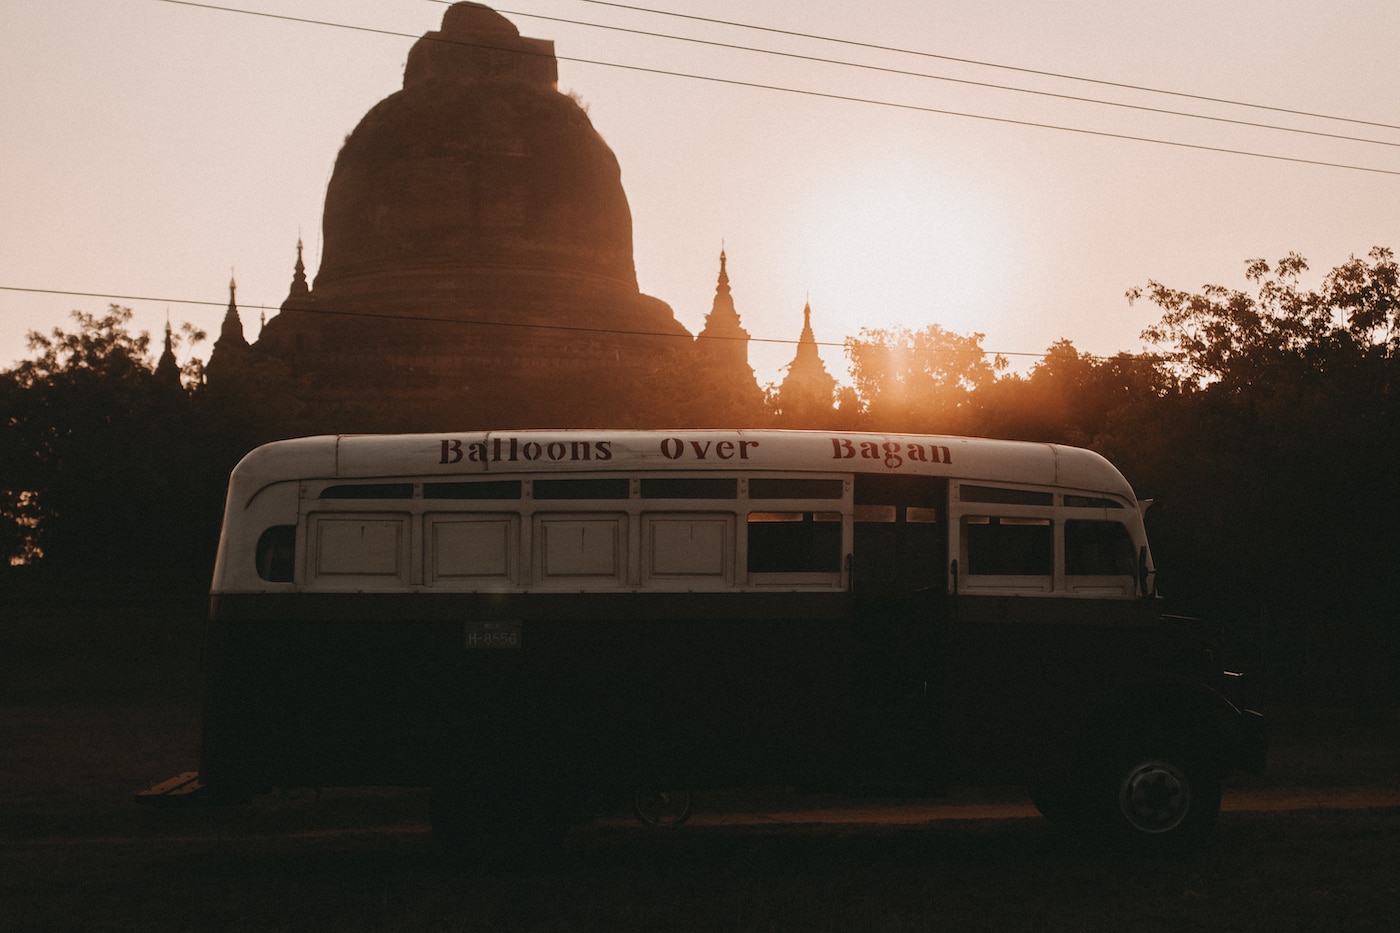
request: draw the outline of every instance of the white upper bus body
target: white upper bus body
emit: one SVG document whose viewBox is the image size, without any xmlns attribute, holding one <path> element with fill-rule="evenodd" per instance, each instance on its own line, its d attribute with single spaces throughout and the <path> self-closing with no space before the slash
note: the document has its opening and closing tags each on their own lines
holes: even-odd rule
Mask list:
<svg viewBox="0 0 1400 933">
<path fill-rule="evenodd" d="M 616 431 L 603 429 L 402 435 L 321 436 L 274 442 L 250 452 L 232 472 L 212 590 L 215 595 L 304 592 L 628 592 L 840 591 L 851 586 L 852 548 L 860 522 L 925 522 L 945 529 L 946 593 L 1113 598 L 1139 597 L 1153 569 L 1139 506 L 1129 482 L 1096 452 L 1061 445 L 956 437 L 830 432 L 703 430 Z M 763 540 L 794 542 L 792 535 L 766 538 L 757 524 L 805 522 L 840 559 L 767 559 L 753 552 Z M 885 505 L 866 492 L 881 483 L 937 489 L 940 499 Z M 968 549 L 998 536 L 1042 556 L 982 558 Z M 1078 559 L 1075 547 L 1114 553 Z"/>
</svg>

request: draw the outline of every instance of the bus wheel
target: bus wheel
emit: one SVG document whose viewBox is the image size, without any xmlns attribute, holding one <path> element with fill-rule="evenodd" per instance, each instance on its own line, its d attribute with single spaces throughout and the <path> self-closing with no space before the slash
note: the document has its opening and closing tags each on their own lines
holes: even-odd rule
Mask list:
<svg viewBox="0 0 1400 933">
<path fill-rule="evenodd" d="M 1120 755 L 1106 772 L 1100 785 L 1099 816 L 1111 839 L 1135 851 L 1151 854 L 1181 853 L 1196 848 L 1206 840 L 1217 820 L 1221 801 L 1220 779 L 1216 770 L 1192 756 L 1149 746 L 1138 752 Z"/>
<path fill-rule="evenodd" d="M 691 814 L 692 796 L 688 790 L 662 790 L 647 788 L 640 788 L 635 791 L 633 798 L 633 812 L 641 823 L 648 825 L 663 827 L 675 827 L 684 824 Z"/>
<path fill-rule="evenodd" d="M 430 800 L 430 817 L 433 833 L 440 846 L 453 858 L 477 868 L 518 868 L 548 860 L 557 854 L 568 828 L 568 811 L 561 796 L 546 791 L 447 785 L 433 788 Z"/>
</svg>

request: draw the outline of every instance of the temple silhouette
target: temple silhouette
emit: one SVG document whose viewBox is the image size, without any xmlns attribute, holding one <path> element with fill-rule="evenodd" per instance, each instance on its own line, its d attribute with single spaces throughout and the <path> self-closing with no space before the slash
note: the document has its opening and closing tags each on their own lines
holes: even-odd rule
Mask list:
<svg viewBox="0 0 1400 933">
<path fill-rule="evenodd" d="M 447 9 L 439 30 L 422 35 L 409 52 L 402 89 L 375 105 L 347 138 L 337 158 L 325 198 L 321 262 L 313 284 L 307 280 L 300 241 L 288 296 L 251 345 L 245 338 L 233 282 L 227 311 L 205 372 L 211 390 L 261 384 L 264 395 L 292 395 L 317 431 L 447 430 L 518 427 L 756 426 L 773 420 L 748 359 L 749 341 L 730 292 L 726 255 L 721 250 L 715 300 L 699 335 L 691 335 L 664 301 L 640 292 L 634 267 L 631 214 L 615 156 L 575 100 L 557 89 L 557 62 L 551 40 L 524 38 L 505 17 L 478 3 L 456 3 Z M 808 310 L 800 347 L 781 389 L 829 411 L 833 382 L 816 354 Z"/>
</svg>

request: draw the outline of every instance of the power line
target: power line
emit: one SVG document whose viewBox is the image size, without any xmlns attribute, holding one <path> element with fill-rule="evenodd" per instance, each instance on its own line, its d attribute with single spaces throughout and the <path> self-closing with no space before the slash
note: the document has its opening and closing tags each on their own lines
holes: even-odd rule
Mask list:
<svg viewBox="0 0 1400 933">
<path fill-rule="evenodd" d="M 1400 177 L 1400 170 L 1395 170 L 1186 142 L 1003 117 L 798 88 L 598 60 L 556 55 L 558 61 L 612 68 L 662 76 L 682 78 L 753 89 L 779 92 L 839 101 L 1033 128 L 1200 151 L 1265 159 L 1275 161 Z M 370 33 L 417 40 L 422 36 L 370 27 L 249 10 L 187 0 L 158 0 L 169 4 Z M 438 40 L 468 47 L 493 49 L 498 47 L 438 38 Z"/>
<path fill-rule="evenodd" d="M 924 51 L 857 41 L 676 12 L 659 10 L 603 0 L 578 0 L 584 3 L 769 33 L 939 60 L 1122 89 L 1306 117 L 1388 129 L 1400 129 L 1399 125 L 1299 110 L 1125 83 L 945 55 Z M 454 0 L 432 0 L 441 3 L 450 3 Z"/>
<path fill-rule="evenodd" d="M 748 52 L 820 64 L 826 64 L 904 77 L 911 77 L 981 88 L 1169 116 L 1366 144 L 1400 148 L 1400 141 L 1390 141 L 1191 112 L 1012 86 L 817 56 L 756 47 L 604 24 L 587 22 L 573 19 L 498 8 L 497 12 L 519 17 L 586 27 L 652 38 L 658 38 L 737 51 Z M 844 44 L 844 40 L 793 33 L 787 33 Z M 456 0 L 430 0 L 439 3 L 450 4 Z M 931 53 L 912 53 L 939 58 Z M 1172 94 L 1167 91 L 1151 91 L 1160 94 Z M 764 27 L 743 26 L 742 28 L 759 29 Z M 1011 67 L 991 65 L 987 67 Z M 1238 104 L 1253 107 L 1259 105 Z M 643 8 L 625 7 L 638 10 Z"/>
<path fill-rule="evenodd" d="M 372 320 L 405 321 L 479 327 L 493 327 L 524 330 L 543 330 L 582 334 L 627 337 L 683 339 L 693 341 L 700 338 L 684 333 L 591 327 L 563 324 L 538 324 L 427 315 L 345 310 L 320 307 L 288 309 L 291 313 Z M 106 300 L 226 308 L 227 302 L 137 295 L 123 295 L 85 291 L 0 285 L 0 291 L 72 297 L 100 298 Z M 797 346 L 799 339 L 748 337 L 706 337 L 721 340 L 745 340 L 758 344 Z M 1004 357 L 1045 358 L 1049 352 L 982 350 L 983 356 Z M 282 312 L 280 307 L 257 304 L 238 305 L 238 310 Z M 819 347 L 846 350 L 845 340 L 841 342 L 813 341 Z M 1102 356 L 1080 353 L 1081 357 L 1099 360 L 1115 359 L 1122 355 Z M 1134 358 L 1155 359 L 1147 355 L 1127 354 Z"/>
</svg>

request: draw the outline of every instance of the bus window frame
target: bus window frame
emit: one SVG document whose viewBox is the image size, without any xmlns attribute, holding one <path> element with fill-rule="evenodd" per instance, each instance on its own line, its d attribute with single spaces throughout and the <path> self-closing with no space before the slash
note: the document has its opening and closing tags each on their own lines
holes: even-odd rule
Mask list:
<svg viewBox="0 0 1400 933">
<path fill-rule="evenodd" d="M 1123 527 L 1135 548 L 1143 546 L 1127 517 L 1135 511 L 1129 504 L 1108 493 L 1077 488 L 1024 483 L 997 483 L 984 480 L 966 481 L 955 479 L 950 483 L 948 531 L 950 555 L 955 555 L 949 563 L 950 591 L 962 595 L 1017 595 L 1098 599 L 1132 599 L 1137 593 L 1135 577 L 1117 575 L 1106 577 L 1067 574 L 1065 523 L 1072 520 L 1111 521 Z M 1052 562 L 1050 575 L 1005 575 L 971 574 L 965 526 L 968 518 L 985 517 L 1048 521 L 1051 527 Z M 1052 494 L 1051 505 L 1009 504 L 980 501 L 963 501 L 961 490 L 964 485 L 981 489 L 1004 488 L 1010 493 Z M 1108 502 L 1114 505 L 1066 505 L 1067 498 Z"/>
<path fill-rule="evenodd" d="M 342 586 L 349 591 L 430 592 L 684 592 L 695 590 L 748 593 L 756 590 L 843 591 L 849 586 L 848 558 L 853 544 L 852 499 L 853 473 L 805 470 L 708 472 L 639 469 L 627 472 L 629 498 L 534 499 L 532 482 L 540 476 L 523 474 L 520 498 L 424 498 L 424 484 L 459 481 L 441 476 L 382 476 L 355 480 L 360 488 L 413 486 L 413 498 L 319 498 L 322 489 L 346 484 L 345 479 L 305 479 L 300 482 L 297 535 L 299 573 L 289 585 L 322 592 Z M 408 548 L 406 570 L 393 584 L 368 576 L 364 585 L 344 574 L 331 578 L 315 573 L 316 524 L 321 516 L 353 514 L 363 517 L 392 514 L 406 517 Z M 803 512 L 840 522 L 838 570 L 827 572 L 749 571 L 747 517 L 755 512 Z M 436 558 L 430 537 L 434 524 L 459 515 L 515 515 L 514 546 L 508 575 L 443 579 L 430 565 Z M 653 516 L 723 517 L 732 524 L 725 552 L 730 563 L 722 579 L 655 573 L 648 548 L 648 526 Z M 548 515 L 557 520 L 579 520 L 606 515 L 620 525 L 618 574 L 545 574 L 541 517 Z M 737 495 L 708 498 L 666 498 L 641 495 L 642 479 L 734 479 Z M 841 496 L 812 498 L 750 497 L 749 480 L 839 482 Z M 569 475 L 571 480 L 619 479 L 617 472 L 593 471 Z M 500 475 L 480 480 L 498 483 Z M 465 507 L 460 512 L 449 507 L 452 503 Z"/>
</svg>

